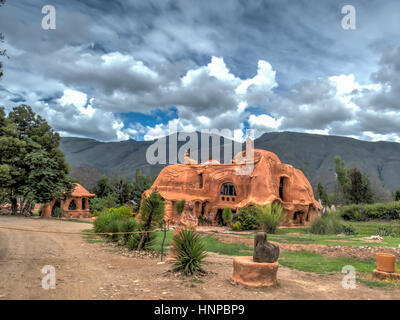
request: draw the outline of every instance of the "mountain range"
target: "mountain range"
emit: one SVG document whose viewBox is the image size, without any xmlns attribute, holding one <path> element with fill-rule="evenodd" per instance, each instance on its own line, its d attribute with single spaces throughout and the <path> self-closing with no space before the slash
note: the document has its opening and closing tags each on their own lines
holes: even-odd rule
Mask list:
<svg viewBox="0 0 400 320">
<path fill-rule="evenodd" d="M 366 173 L 374 184 L 392 191 L 400 188 L 400 144 L 393 142 L 369 142 L 346 137 L 292 132 L 268 132 L 253 141 L 255 148 L 263 149 L 276 153 L 283 163 L 288 163 L 303 171 L 314 188 L 320 181 L 328 190 L 332 191 L 335 183 L 334 164 L 334 158 L 337 154 L 344 160 L 347 167 L 356 167 L 361 171 Z M 96 168 L 102 173 L 108 174 L 115 173 L 129 178 L 133 177 L 137 168 L 147 175 L 157 175 L 166 164 L 149 164 L 146 159 L 146 151 L 155 141 L 141 141 L 129 140 L 117 142 L 101 142 L 93 139 L 69 137 L 63 137 L 60 144 L 60 148 L 66 155 L 67 160 L 72 168 L 84 165 L 90 165 Z M 169 156 L 169 141 L 176 137 L 167 136 L 160 141 L 165 141 L 167 160 Z M 221 142 L 221 156 L 224 152 L 224 144 L 231 143 L 231 140 L 219 137 Z M 178 141 L 178 150 L 184 145 L 186 141 Z M 213 136 L 219 138 L 214 135 L 209 135 L 209 142 Z M 200 137 L 197 145 L 200 149 Z"/>
</svg>

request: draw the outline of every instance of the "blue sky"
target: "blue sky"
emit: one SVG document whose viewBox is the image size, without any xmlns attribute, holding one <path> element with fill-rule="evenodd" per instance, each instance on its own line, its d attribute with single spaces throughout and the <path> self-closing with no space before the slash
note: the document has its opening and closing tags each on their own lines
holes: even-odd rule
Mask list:
<svg viewBox="0 0 400 320">
<path fill-rule="evenodd" d="M 237 140 L 243 139 L 246 129 L 252 128 L 257 136 L 269 131 L 291 131 L 348 136 L 366 140 L 400 141 L 400 83 L 400 2 L 395 0 L 378 1 L 296 0 L 146 1 L 9 1 L 0 10 L 0 31 L 4 33 L 5 41 L 0 46 L 6 49 L 10 59 L 3 59 L 4 76 L 0 81 L 0 103 L 8 111 L 20 103 L 29 104 L 63 136 L 88 137 L 104 141 L 113 141 L 130 139 L 149 140 L 168 134 L 170 126 L 187 131 L 209 129 L 230 129 Z M 356 11 L 356 30 L 345 30 L 342 26 L 342 6 L 352 4 Z M 56 10 L 56 30 L 44 30 L 41 25 L 44 16 L 41 12 L 43 5 L 53 5 Z"/>
</svg>

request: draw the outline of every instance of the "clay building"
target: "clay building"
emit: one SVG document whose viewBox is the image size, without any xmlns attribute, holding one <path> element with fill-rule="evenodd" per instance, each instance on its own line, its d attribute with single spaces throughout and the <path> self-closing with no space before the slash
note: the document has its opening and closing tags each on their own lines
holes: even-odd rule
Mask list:
<svg viewBox="0 0 400 320">
<path fill-rule="evenodd" d="M 75 218 L 90 217 L 89 204 L 89 198 L 96 196 L 88 191 L 82 186 L 80 184 L 76 183 L 74 188 L 70 196 L 67 196 L 65 200 L 58 201 L 54 200 L 50 203 L 46 204 L 42 207 L 41 217 L 48 218 L 54 215 L 54 211 L 57 207 L 62 209 L 66 212 L 64 217 Z"/>
<path fill-rule="evenodd" d="M 143 195 L 147 196 L 153 191 L 158 191 L 165 201 L 165 219 L 175 225 L 179 219 L 175 205 L 176 201 L 184 200 L 194 202 L 194 213 L 201 219 L 207 219 L 214 224 L 222 223 L 222 211 L 227 205 L 235 215 L 243 207 L 256 204 L 263 205 L 275 202 L 280 203 L 287 214 L 286 225 L 306 225 L 320 212 L 321 206 L 314 198 L 312 187 L 303 172 L 290 165 L 282 163 L 276 154 L 265 150 L 252 149 L 252 142 L 249 138 L 246 143 L 246 150 L 254 150 L 246 155 L 246 151 L 242 151 L 235 156 L 230 164 L 221 164 L 214 160 L 198 164 L 186 154 L 184 164 L 175 164 L 167 166 L 161 171 L 151 188 L 145 191 Z M 254 168 L 246 174 L 239 174 L 250 164 L 254 164 Z"/>
</svg>

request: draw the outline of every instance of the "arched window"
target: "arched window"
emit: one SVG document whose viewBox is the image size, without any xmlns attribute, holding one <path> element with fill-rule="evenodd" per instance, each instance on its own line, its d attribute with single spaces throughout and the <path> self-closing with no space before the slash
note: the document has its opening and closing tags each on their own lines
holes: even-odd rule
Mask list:
<svg viewBox="0 0 400 320">
<path fill-rule="evenodd" d="M 69 202 L 68 210 L 76 210 L 77 208 L 76 204 L 74 200 L 71 200 L 70 204 Z"/>
<path fill-rule="evenodd" d="M 224 183 L 221 187 L 221 192 L 219 192 L 223 195 L 236 196 L 236 191 L 234 185 L 231 183 Z"/>
</svg>

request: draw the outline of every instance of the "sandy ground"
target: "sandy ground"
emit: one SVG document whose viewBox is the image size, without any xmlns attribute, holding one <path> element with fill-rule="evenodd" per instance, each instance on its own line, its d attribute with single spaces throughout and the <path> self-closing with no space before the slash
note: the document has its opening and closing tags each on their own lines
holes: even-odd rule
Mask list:
<svg viewBox="0 0 400 320">
<path fill-rule="evenodd" d="M 353 290 L 346 290 L 341 287 L 342 275 L 328 276 L 318 276 L 280 266 L 278 273 L 279 285 L 273 288 L 257 289 L 232 285 L 229 280 L 232 270 L 232 257 L 209 253 L 206 269 L 210 274 L 195 282 L 169 272 L 171 265 L 167 263 L 159 264 L 159 260 L 150 258 L 131 258 L 121 255 L 115 248 L 99 243 L 89 243 L 80 235 L 66 235 L 59 233 L 39 233 L 0 229 L 0 299 L 209 299 L 325 299 L 400 299 L 400 288 L 368 288 L 360 284 Z M 0 216 L 0 226 L 4 226 L 40 230 L 78 232 L 91 226 L 84 223 L 27 218 Z M 45 275 L 40 272 L 45 265 L 53 265 L 56 270 L 56 289 L 42 289 L 42 279 Z"/>
</svg>

